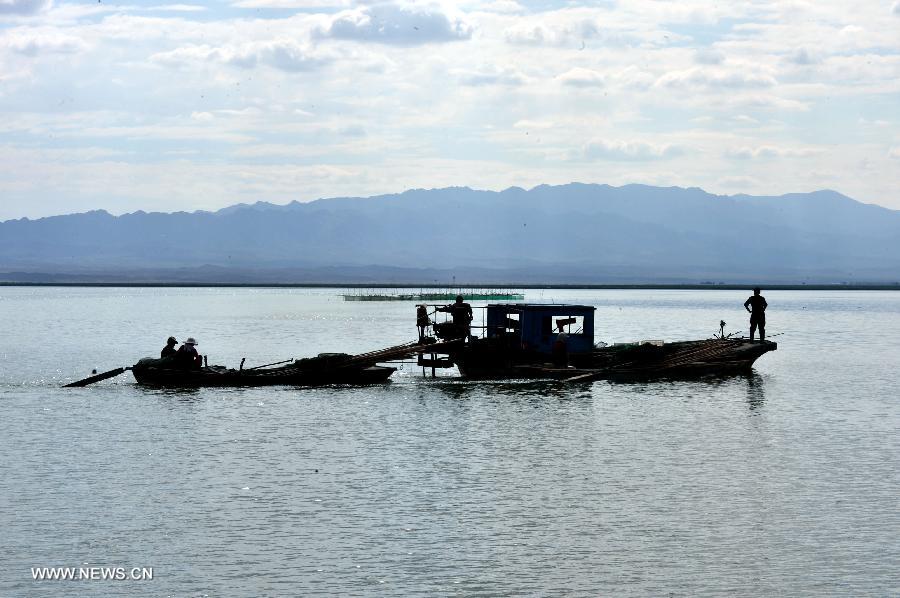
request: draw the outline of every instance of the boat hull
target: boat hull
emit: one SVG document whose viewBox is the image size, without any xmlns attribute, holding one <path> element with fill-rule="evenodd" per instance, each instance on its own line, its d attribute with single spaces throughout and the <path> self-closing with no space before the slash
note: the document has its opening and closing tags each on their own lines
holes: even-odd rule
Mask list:
<svg viewBox="0 0 900 598">
<path fill-rule="evenodd" d="M 546 361 L 548 356 L 477 342 L 462 347 L 449 355 L 463 377 L 471 379 L 536 378 L 566 379 L 589 374 L 591 379 L 615 379 L 692 378 L 706 376 L 721 376 L 745 374 L 751 371 L 756 360 L 764 354 L 777 349 L 777 344 L 771 341 L 753 342 L 746 339 L 712 339 L 701 341 L 685 341 L 658 346 L 634 343 L 621 346 L 596 349 L 591 354 L 569 355 L 569 367 L 554 366 Z"/>
<path fill-rule="evenodd" d="M 337 368 L 317 371 L 294 368 L 276 368 L 265 370 L 237 370 L 214 366 L 191 370 L 162 367 L 149 363 L 159 361 L 150 359 L 141 361 L 132 368 L 132 373 L 139 384 L 151 386 L 184 388 L 197 387 L 254 387 L 283 385 L 288 386 L 357 385 L 385 383 L 397 369 L 385 366 L 375 366 L 351 368 Z"/>
</svg>

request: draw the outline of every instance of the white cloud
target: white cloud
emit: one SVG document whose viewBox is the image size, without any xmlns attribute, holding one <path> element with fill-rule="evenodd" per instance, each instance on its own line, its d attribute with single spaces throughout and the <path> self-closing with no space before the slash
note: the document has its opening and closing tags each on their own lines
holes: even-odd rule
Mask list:
<svg viewBox="0 0 900 598">
<path fill-rule="evenodd" d="M 264 65 L 289 72 L 311 71 L 334 59 L 323 52 L 318 52 L 310 46 L 287 40 L 274 40 L 266 42 L 254 42 L 232 47 L 190 46 L 156 54 L 150 57 L 151 62 L 172 67 L 181 67 L 201 63 L 214 63 L 243 68 L 252 68 L 258 65 Z"/>
<path fill-rule="evenodd" d="M 725 55 L 720 51 L 710 48 L 702 48 L 695 51 L 694 59 L 698 64 L 711 65 L 718 65 L 725 61 Z"/>
<path fill-rule="evenodd" d="M 473 28 L 461 14 L 439 5 L 413 4 L 409 5 L 383 4 L 344 11 L 334 16 L 328 25 L 319 30 L 319 36 L 363 42 L 369 42 L 407 46 L 464 40 L 468 39 L 472 36 Z"/>
<path fill-rule="evenodd" d="M 451 71 L 462 85 L 477 87 L 477 86 L 494 85 L 519 86 L 525 84 L 527 78 L 516 70 L 511 68 L 505 68 L 493 66 L 486 66 L 478 70 L 464 70 L 458 69 Z"/>
<path fill-rule="evenodd" d="M 900 1 L 894 3 L 891 9 L 891 14 L 894 15 L 900 15 Z"/>
<path fill-rule="evenodd" d="M 576 67 L 558 76 L 559 81 L 564 85 L 581 88 L 600 87 L 604 86 L 604 78 L 602 74 L 596 71 L 580 67 Z"/>
<path fill-rule="evenodd" d="M 736 176 L 728 176 L 719 178 L 716 182 L 718 186 L 727 188 L 741 192 L 756 188 L 760 186 L 760 180 L 750 176 L 734 175 Z"/>
<path fill-rule="evenodd" d="M 816 155 L 820 151 L 813 149 L 809 149 L 785 148 L 769 145 L 754 147 L 739 147 L 730 149 L 726 155 L 731 158 L 740 159 L 764 159 L 804 157 L 808 157 Z"/>
<path fill-rule="evenodd" d="M 585 144 L 582 150 L 583 158 L 590 160 L 617 160 L 634 161 L 657 160 L 679 156 L 685 153 L 685 149 L 679 146 L 670 144 L 656 145 L 640 141 L 616 141 L 594 140 Z"/>
<path fill-rule="evenodd" d="M 35 56 L 47 53 L 59 53 L 68 54 L 82 52 L 88 48 L 88 44 L 81 38 L 66 34 L 54 29 L 44 28 L 19 28 L 10 31 L 6 36 L 0 38 L 0 47 L 6 47 L 15 52 L 31 56 Z"/>
<path fill-rule="evenodd" d="M 689 69 L 665 73 L 655 82 L 658 87 L 676 88 L 691 90 L 699 88 L 708 89 L 733 89 L 771 87 L 777 85 L 776 79 L 770 74 L 750 71 L 745 69 L 716 69 L 697 67 L 693 67 Z"/>
<path fill-rule="evenodd" d="M 329 8 L 345 8 L 350 6 L 354 3 L 353 0 L 241 0 L 233 3 L 231 5 L 239 8 L 262 9 L 304 9 Z"/>
<path fill-rule="evenodd" d="M 207 7 L 199 5 L 177 4 L 172 4 L 170 5 L 160 5 L 146 8 L 151 11 L 183 12 L 202 12 L 207 10 Z"/>
<path fill-rule="evenodd" d="M 578 43 L 597 38 L 600 32 L 599 24 L 593 19 L 585 18 L 553 25 L 549 25 L 539 21 L 527 22 L 508 28 L 504 34 L 506 41 L 513 44 L 538 46 L 543 45 L 574 45 Z"/>
<path fill-rule="evenodd" d="M 478 3 L 474 8 L 480 11 L 504 14 L 512 14 L 525 12 L 526 9 L 519 3 L 513 0 L 494 0 L 493 2 L 483 3 Z"/>
<path fill-rule="evenodd" d="M 52 0 L 0 0 L 0 15 L 6 14 L 19 15 L 31 15 L 39 13 L 48 9 L 52 6 Z"/>
<path fill-rule="evenodd" d="M 820 62 L 820 59 L 817 57 L 815 52 L 803 47 L 795 49 L 790 55 L 788 59 L 795 64 L 802 65 L 811 65 Z"/>
<path fill-rule="evenodd" d="M 557 125 L 552 121 L 526 120 L 521 120 L 514 123 L 513 127 L 518 129 L 535 130 L 542 130 L 551 129 Z"/>
</svg>

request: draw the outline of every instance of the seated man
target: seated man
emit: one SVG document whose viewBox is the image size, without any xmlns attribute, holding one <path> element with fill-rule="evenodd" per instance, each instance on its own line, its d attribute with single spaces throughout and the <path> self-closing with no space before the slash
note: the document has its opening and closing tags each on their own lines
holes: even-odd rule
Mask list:
<svg viewBox="0 0 900 598">
<path fill-rule="evenodd" d="M 202 365 L 202 359 L 195 347 L 198 343 L 193 337 L 189 337 L 176 352 L 176 360 L 179 366 L 185 369 L 199 369 Z"/>
<path fill-rule="evenodd" d="M 177 340 L 174 337 L 170 336 L 167 341 L 166 345 L 161 351 L 161 358 L 171 357 L 176 355 L 176 351 L 175 346 L 177 344 Z"/>
</svg>

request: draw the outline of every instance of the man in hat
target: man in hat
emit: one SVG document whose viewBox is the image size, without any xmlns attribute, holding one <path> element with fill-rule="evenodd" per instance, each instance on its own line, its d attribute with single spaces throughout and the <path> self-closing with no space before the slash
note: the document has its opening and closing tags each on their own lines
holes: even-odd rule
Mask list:
<svg viewBox="0 0 900 598">
<path fill-rule="evenodd" d="M 170 336 L 167 341 L 166 345 L 161 351 L 161 358 L 171 357 L 176 355 L 176 351 L 175 346 L 178 343 L 174 336 Z"/>
<path fill-rule="evenodd" d="M 557 336 L 552 346 L 552 352 L 553 364 L 558 367 L 568 367 L 568 335 L 565 330 L 566 320 L 561 319 L 556 321 L 558 332 Z"/>
<path fill-rule="evenodd" d="M 202 359 L 195 347 L 198 344 L 195 338 L 189 337 L 176 352 L 176 358 L 180 366 L 186 369 L 199 369 L 202 365 Z"/>
<path fill-rule="evenodd" d="M 759 328 L 760 342 L 764 341 L 765 335 L 765 311 L 767 307 L 767 303 L 765 299 L 761 294 L 761 289 L 757 287 L 752 290 L 754 294 L 747 299 L 744 304 L 745 309 L 750 313 L 750 340 L 753 341 L 756 329 Z"/>
</svg>

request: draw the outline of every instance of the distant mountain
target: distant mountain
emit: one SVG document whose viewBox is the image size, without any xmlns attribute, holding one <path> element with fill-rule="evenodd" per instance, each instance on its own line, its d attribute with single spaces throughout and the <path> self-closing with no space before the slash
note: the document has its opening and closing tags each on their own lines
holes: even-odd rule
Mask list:
<svg viewBox="0 0 900 598">
<path fill-rule="evenodd" d="M 454 275 L 458 283 L 573 283 L 810 282 L 894 282 L 900 279 L 900 212 L 857 202 L 832 190 L 770 197 L 712 195 L 696 188 L 663 188 L 638 185 L 617 186 L 574 184 L 523 189 L 515 187 L 496 192 L 457 188 L 421 190 L 367 198 L 332 198 L 307 203 L 235 205 L 215 212 L 135 213 L 115 217 L 103 211 L 0 223 L 0 280 L 114 281 L 448 283 Z"/>
</svg>

